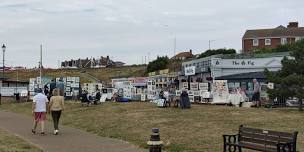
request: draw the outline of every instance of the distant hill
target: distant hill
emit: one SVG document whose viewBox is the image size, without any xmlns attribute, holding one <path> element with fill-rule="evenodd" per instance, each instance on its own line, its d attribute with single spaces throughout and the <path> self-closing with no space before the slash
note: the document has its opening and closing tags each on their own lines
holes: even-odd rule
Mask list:
<svg viewBox="0 0 304 152">
<path fill-rule="evenodd" d="M 92 82 L 92 78 L 87 76 L 88 75 L 89 75 L 98 79 L 102 81 L 110 82 L 111 78 L 140 76 L 144 76 L 146 68 L 146 66 L 123 66 L 125 67 L 110 68 L 82 69 L 44 69 L 43 72 L 43 76 L 56 77 L 67 76 L 71 76 L 80 77 L 81 81 L 81 83 Z M 18 79 L 21 80 L 28 81 L 30 77 L 31 78 L 34 78 L 39 76 L 39 69 L 21 69 L 23 70 L 5 72 L 5 77 L 7 77 L 11 80 L 16 80 L 17 78 L 17 71 L 18 73 Z"/>
</svg>

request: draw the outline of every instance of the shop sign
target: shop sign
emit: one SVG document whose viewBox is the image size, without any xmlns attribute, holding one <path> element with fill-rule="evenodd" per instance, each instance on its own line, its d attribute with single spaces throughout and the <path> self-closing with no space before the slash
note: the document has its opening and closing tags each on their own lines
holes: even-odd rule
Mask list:
<svg viewBox="0 0 304 152">
<path fill-rule="evenodd" d="M 186 67 L 185 70 L 185 74 L 186 76 L 195 75 L 195 66 L 189 66 L 191 67 Z"/>
<path fill-rule="evenodd" d="M 255 64 L 255 62 L 250 60 L 246 61 L 244 60 L 240 61 L 234 60 L 233 62 L 232 60 L 232 65 L 243 66 L 254 66 Z"/>
</svg>

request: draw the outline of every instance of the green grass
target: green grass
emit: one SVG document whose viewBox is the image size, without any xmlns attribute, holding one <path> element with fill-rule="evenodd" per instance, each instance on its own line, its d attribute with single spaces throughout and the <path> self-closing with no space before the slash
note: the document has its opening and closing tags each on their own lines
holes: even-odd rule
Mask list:
<svg viewBox="0 0 304 152">
<path fill-rule="evenodd" d="M 6 131 L 0 129 L 0 152 L 42 152 L 42 150 L 34 146 L 20 138 L 14 135 L 13 135 Z"/>
<path fill-rule="evenodd" d="M 154 105 L 149 103 L 136 102 L 132 103 L 106 103 L 102 105 L 90 107 L 81 107 L 79 103 L 66 102 L 67 110 L 63 113 L 62 124 L 78 128 L 101 136 L 121 139 L 133 143 L 142 147 L 146 147 L 146 142 L 149 138 L 151 133 L 151 128 L 155 127 L 160 128 L 160 135 L 165 144 L 165 150 L 175 152 L 183 151 L 188 152 L 197 152 L 201 151 L 208 152 L 215 152 L 222 151 L 223 141 L 222 134 L 232 134 L 237 133 L 240 124 L 244 124 L 248 126 L 253 127 L 282 131 L 291 131 L 295 130 L 299 131 L 297 147 L 299 151 L 304 151 L 304 141 L 303 137 L 304 123 L 303 114 L 296 109 L 273 109 L 239 108 L 222 106 L 202 105 L 195 105 L 190 109 L 184 110 L 173 108 L 158 108 Z M 7 103 L 2 105 L 2 109 L 30 115 L 30 103 L 14 104 Z"/>
</svg>

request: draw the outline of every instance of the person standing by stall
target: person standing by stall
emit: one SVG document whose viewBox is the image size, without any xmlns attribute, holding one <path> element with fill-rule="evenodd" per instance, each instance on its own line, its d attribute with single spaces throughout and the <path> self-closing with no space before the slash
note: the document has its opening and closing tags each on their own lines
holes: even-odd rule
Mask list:
<svg viewBox="0 0 304 152">
<path fill-rule="evenodd" d="M 49 110 L 51 114 L 53 119 L 54 129 L 54 135 L 58 135 L 59 131 L 59 126 L 58 128 L 60 118 L 61 116 L 61 114 L 64 109 L 64 97 L 60 95 L 60 89 L 57 88 L 53 90 L 53 95 L 50 100 L 49 106 Z"/>
<path fill-rule="evenodd" d="M 190 108 L 191 108 L 191 104 L 189 98 L 189 96 L 186 90 L 183 90 L 180 97 L 180 103 L 181 109 Z"/>
<path fill-rule="evenodd" d="M 253 79 L 253 83 L 254 87 L 252 99 L 253 103 L 257 106 L 255 107 L 260 107 L 261 106 L 260 95 L 260 86 L 258 81 L 256 80 L 258 79 Z"/>
<path fill-rule="evenodd" d="M 49 91 L 51 97 L 53 92 L 53 91 L 56 87 L 56 83 L 54 79 L 52 79 L 50 85 L 50 91 L 49 89 L 50 93 Z"/>
<path fill-rule="evenodd" d="M 59 88 L 60 90 L 60 95 L 63 96 L 64 96 L 64 82 L 62 77 L 58 80 L 60 81 L 56 84 L 56 88 Z"/>
</svg>

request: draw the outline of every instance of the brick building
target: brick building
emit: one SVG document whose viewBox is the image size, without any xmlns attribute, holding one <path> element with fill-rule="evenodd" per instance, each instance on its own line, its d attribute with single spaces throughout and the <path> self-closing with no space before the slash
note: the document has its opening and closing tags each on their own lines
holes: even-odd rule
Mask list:
<svg viewBox="0 0 304 152">
<path fill-rule="evenodd" d="M 190 49 L 189 51 L 185 52 L 181 52 L 176 55 L 170 59 L 184 60 L 196 57 L 192 54 L 192 50 Z"/>
<path fill-rule="evenodd" d="M 242 39 L 242 47 L 243 53 L 249 53 L 254 51 L 258 49 L 269 48 L 275 48 L 279 45 L 283 45 L 288 43 L 292 43 L 299 40 L 304 38 L 304 27 L 300 27 L 298 26 L 298 22 L 290 22 L 288 26 L 286 27 L 285 27 L 281 25 L 275 28 L 269 29 L 265 29 L 247 30 L 244 35 Z"/>
</svg>

